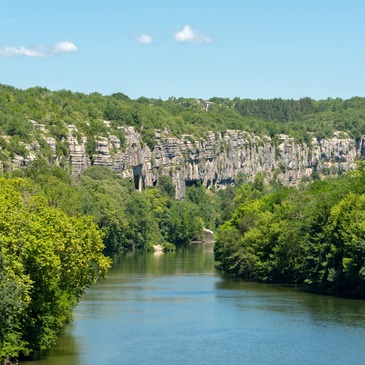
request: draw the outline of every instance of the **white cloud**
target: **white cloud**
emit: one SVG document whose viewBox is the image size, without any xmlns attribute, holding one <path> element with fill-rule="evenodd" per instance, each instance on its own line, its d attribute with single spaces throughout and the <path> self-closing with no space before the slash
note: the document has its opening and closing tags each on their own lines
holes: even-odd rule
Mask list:
<svg viewBox="0 0 365 365">
<path fill-rule="evenodd" d="M 137 35 L 136 39 L 139 43 L 144 44 L 149 44 L 153 43 L 153 39 L 152 36 L 146 34 L 142 34 L 138 36 Z"/>
<path fill-rule="evenodd" d="M 185 25 L 183 29 L 179 31 L 174 34 L 174 39 L 179 42 L 186 42 L 205 43 L 211 43 L 212 41 L 210 37 L 198 31 L 192 29 L 189 25 Z"/>
<path fill-rule="evenodd" d="M 74 43 L 67 41 L 63 41 L 56 44 L 56 46 L 54 48 L 54 53 L 69 53 L 76 52 L 78 49 Z"/>
<path fill-rule="evenodd" d="M 13 47 L 8 47 L 0 48 L 0 57 L 11 57 L 20 55 L 28 57 L 48 57 L 56 54 L 76 52 L 77 48 L 75 44 L 71 42 L 66 41 L 62 41 L 57 44 L 52 48 L 48 48 L 46 47 L 40 46 L 33 48 L 28 48 L 23 46 Z"/>
</svg>

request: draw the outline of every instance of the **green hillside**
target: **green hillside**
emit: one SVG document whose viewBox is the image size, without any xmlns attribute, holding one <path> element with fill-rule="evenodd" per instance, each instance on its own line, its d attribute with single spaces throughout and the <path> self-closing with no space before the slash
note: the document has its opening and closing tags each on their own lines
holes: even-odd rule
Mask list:
<svg viewBox="0 0 365 365">
<path fill-rule="evenodd" d="M 207 111 L 203 102 L 193 99 L 172 97 L 165 101 L 157 99 L 149 99 L 142 97 L 136 100 L 132 100 L 121 92 L 106 96 L 97 93 L 85 94 L 64 90 L 52 91 L 39 87 L 22 90 L 10 86 L 0 85 L 0 160 L 5 162 L 17 154 L 23 156 L 28 153 L 21 142 L 38 141 L 42 149 L 41 153 L 45 156 L 49 155 L 49 148 L 37 130 L 28 122 L 33 119 L 40 124 L 44 124 L 50 137 L 54 137 L 57 142 L 57 156 L 67 156 L 67 147 L 63 141 L 67 135 L 66 125 L 71 124 L 75 125 L 79 132 L 87 136 L 89 153 L 92 154 L 95 136 L 106 136 L 108 130 L 102 120 L 107 120 L 111 122 L 109 133 L 114 134 L 123 141 L 123 135 L 118 127 L 123 126 L 133 126 L 141 133 L 143 141 L 153 148 L 155 143 L 153 129 L 169 128 L 172 135 L 179 136 L 184 133 L 200 136 L 204 135 L 207 131 L 222 132 L 228 129 L 235 129 L 273 136 L 284 133 L 293 137 L 299 142 L 310 142 L 311 138 L 308 132 L 320 139 L 332 136 L 333 131 L 347 131 L 351 137 L 358 138 L 365 132 L 365 98 L 355 97 L 349 100 L 331 99 L 317 101 L 309 98 L 303 98 L 299 100 L 287 100 L 279 99 L 263 100 L 211 98 Z"/>
</svg>

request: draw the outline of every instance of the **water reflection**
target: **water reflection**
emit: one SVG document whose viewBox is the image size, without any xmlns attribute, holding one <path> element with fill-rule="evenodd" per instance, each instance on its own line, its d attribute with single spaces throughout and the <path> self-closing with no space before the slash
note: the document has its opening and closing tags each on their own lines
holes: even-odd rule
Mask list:
<svg viewBox="0 0 365 365">
<path fill-rule="evenodd" d="M 33 361 L 21 362 L 21 365 L 64 365 L 66 364 L 81 365 L 81 360 L 80 356 L 83 352 L 82 342 L 75 336 L 71 335 L 73 327 L 71 323 L 59 337 L 56 344 L 53 349 L 43 354 L 41 358 Z"/>
<path fill-rule="evenodd" d="M 222 276 L 220 281 L 216 282 L 216 290 L 220 298 L 233 299 L 236 303 L 237 307 L 243 310 L 253 309 L 272 312 L 278 312 L 292 315 L 305 316 L 314 323 L 325 323 L 330 322 L 340 325 L 364 327 L 365 321 L 365 300 L 359 300 L 312 294 L 305 292 L 298 288 L 276 284 L 262 284 L 244 281 L 236 278 L 229 278 Z"/>
<path fill-rule="evenodd" d="M 137 253 L 131 252 L 113 256 L 113 268 L 111 272 L 113 276 L 117 273 L 122 274 L 133 275 L 131 274 L 154 276 L 166 275 L 195 274 L 212 272 L 214 260 L 213 257 L 213 248 L 212 244 L 202 245 L 191 244 L 178 247 L 177 252 L 173 252 L 165 254 Z"/>
</svg>

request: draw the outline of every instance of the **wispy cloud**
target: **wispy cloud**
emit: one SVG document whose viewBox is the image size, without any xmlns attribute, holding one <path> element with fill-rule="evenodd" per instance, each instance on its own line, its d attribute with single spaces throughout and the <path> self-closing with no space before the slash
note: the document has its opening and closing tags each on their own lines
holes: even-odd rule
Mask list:
<svg viewBox="0 0 365 365">
<path fill-rule="evenodd" d="M 21 55 L 29 57 L 44 57 L 44 51 L 40 48 L 35 48 L 33 49 L 27 48 L 23 46 L 18 46 L 20 47 L 9 47 L 1 48 L 0 51 L 0 56 L 5 57 L 11 57 L 19 55 Z"/>
<path fill-rule="evenodd" d="M 146 34 L 142 34 L 140 35 L 135 37 L 135 38 L 139 43 L 144 44 L 149 44 L 153 43 L 153 39 L 152 36 Z"/>
<path fill-rule="evenodd" d="M 182 30 L 174 33 L 174 39 L 178 42 L 186 42 L 205 43 L 211 43 L 212 39 L 208 36 L 198 31 L 192 29 L 189 25 L 185 25 Z"/>
<path fill-rule="evenodd" d="M 19 55 L 29 57 L 47 57 L 52 56 L 57 54 L 68 53 L 76 52 L 78 50 L 77 46 L 73 43 L 68 41 L 63 41 L 58 43 L 54 46 L 50 48 L 49 47 L 39 46 L 32 48 L 28 48 L 23 46 L 13 47 L 8 47 L 0 48 L 0 57 L 11 57 Z"/>
<path fill-rule="evenodd" d="M 6 25 L 11 24 L 17 22 L 21 20 L 21 18 L 18 18 L 9 20 L 1 22 L 0 21 L 0 25 Z"/>
</svg>

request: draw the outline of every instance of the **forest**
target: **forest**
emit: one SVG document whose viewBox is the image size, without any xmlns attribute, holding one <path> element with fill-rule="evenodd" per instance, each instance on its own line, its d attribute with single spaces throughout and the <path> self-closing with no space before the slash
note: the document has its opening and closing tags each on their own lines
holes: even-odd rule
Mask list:
<svg viewBox="0 0 365 365">
<path fill-rule="evenodd" d="M 185 200 L 175 200 L 175 187 L 170 176 L 160 175 L 156 186 L 137 192 L 132 181 L 123 179 L 112 169 L 91 164 L 97 138 L 112 133 L 124 142 L 121 126 L 135 126 L 150 149 L 154 147 L 154 129 L 168 128 L 176 136 L 186 133 L 200 137 L 208 131 L 243 130 L 273 136 L 284 133 L 293 137 L 299 142 L 309 143 L 313 134 L 319 139 L 331 136 L 334 131 L 344 131 L 356 139 L 365 134 L 365 98 L 314 100 L 306 97 L 299 100 L 262 100 L 211 98 L 208 110 L 203 102 L 192 98 L 147 99 L 143 97 L 133 100 L 121 92 L 106 96 L 97 93 L 85 94 L 64 90 L 54 91 L 39 87 L 22 90 L 0 84 L 0 207 L 0 363 L 26 357 L 50 348 L 59 332 L 72 317 L 72 310 L 87 287 L 106 276 L 111 263 L 109 253 L 134 250 L 152 251 L 154 245 L 161 244 L 165 250 L 173 250 L 175 246 L 202 239 L 204 227 L 216 231 L 215 257 L 218 268 L 227 274 L 258 281 L 295 284 L 313 292 L 360 297 L 365 297 L 365 164 L 359 160 L 357 169 L 337 177 L 314 181 L 304 181 L 296 188 L 283 186 L 278 180 L 267 184 L 262 174 L 249 182 L 246 176 L 238 176 L 235 185 L 222 190 L 206 189 L 199 182 L 186 188 Z M 71 176 L 68 160 L 67 124 L 77 125 L 76 137 L 88 136 L 87 148 L 91 166 L 78 176 Z M 27 156 L 30 152 L 24 145 L 35 140 L 40 147 L 33 161 L 26 167 L 13 170 L 10 163 L 17 156 Z M 51 150 L 39 131 L 28 120 L 34 120 L 47 127 L 47 136 L 55 138 L 57 165 Z M 111 129 L 107 131 L 103 120 L 110 120 Z"/>
<path fill-rule="evenodd" d="M 224 224 L 220 226 L 214 250 L 218 267 L 227 273 L 251 280 L 263 282 L 295 284 L 313 292 L 344 296 L 365 297 L 365 183 L 365 161 L 359 161 L 357 169 L 338 177 L 311 183 L 298 189 L 275 185 L 267 186 L 263 184 L 250 185 L 246 184 L 237 187 L 233 200 L 233 206 Z"/>
</svg>

